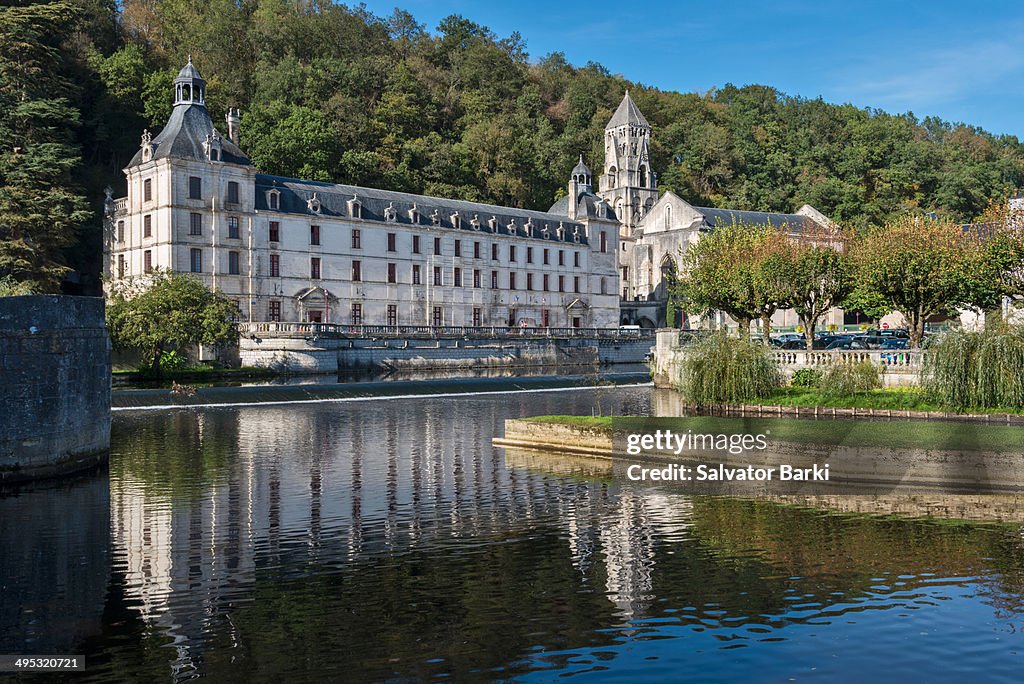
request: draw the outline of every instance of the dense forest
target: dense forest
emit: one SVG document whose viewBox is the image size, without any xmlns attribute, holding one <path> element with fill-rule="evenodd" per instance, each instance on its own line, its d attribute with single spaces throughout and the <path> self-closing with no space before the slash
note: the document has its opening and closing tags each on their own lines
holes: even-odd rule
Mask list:
<svg viewBox="0 0 1024 684">
<path fill-rule="evenodd" d="M 968 125 L 789 96 L 765 85 L 725 86 L 703 93 L 668 92 L 612 74 L 599 64 L 571 65 L 562 54 L 530 55 L 522 35 L 502 37 L 458 14 L 428 28 L 404 10 L 385 17 L 324 0 L 59 0 L 44 2 L 13 1 L 0 14 L 0 220 L 0 238 L 16 243 L 19 185 L 34 182 L 14 151 L 48 144 L 48 185 L 62 187 L 73 215 L 61 230 L 77 225 L 78 239 L 53 242 L 80 271 L 97 270 L 103 188 L 109 184 L 121 195 L 122 167 L 137 149 L 143 128 L 159 130 L 170 113 L 173 77 L 190 56 L 208 81 L 207 103 L 215 121 L 221 121 L 228 106 L 242 108 L 241 142 L 261 171 L 542 209 L 556 200 L 580 151 L 600 169 L 603 128 L 627 87 L 653 127 L 652 161 L 661 185 L 695 204 L 766 210 L 792 210 L 807 202 L 849 226 L 867 226 L 910 211 L 932 211 L 956 221 L 978 216 L 991 201 L 1024 187 L 1024 145 L 1014 136 L 997 136 Z M 0 250 L 0 278 L 13 274 L 11 250 Z M 93 214 L 87 218 L 73 199 L 87 198 Z"/>
</svg>

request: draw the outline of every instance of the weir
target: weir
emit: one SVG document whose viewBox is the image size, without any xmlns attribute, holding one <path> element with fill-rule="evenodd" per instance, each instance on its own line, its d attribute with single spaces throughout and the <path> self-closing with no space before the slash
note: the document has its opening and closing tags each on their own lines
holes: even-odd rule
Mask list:
<svg viewBox="0 0 1024 684">
<path fill-rule="evenodd" d="M 373 326 L 306 323 L 250 323 L 240 325 L 239 357 L 242 365 L 297 373 L 333 373 L 340 370 L 369 368 L 437 370 L 486 367 L 583 366 L 598 364 L 643 362 L 651 351 L 654 340 L 653 331 L 638 329 L 433 326 Z"/>
</svg>

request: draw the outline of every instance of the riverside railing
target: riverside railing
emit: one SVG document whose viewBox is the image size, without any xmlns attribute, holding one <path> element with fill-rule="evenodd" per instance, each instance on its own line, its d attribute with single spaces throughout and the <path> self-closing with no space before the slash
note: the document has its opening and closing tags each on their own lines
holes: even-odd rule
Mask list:
<svg viewBox="0 0 1024 684">
<path fill-rule="evenodd" d="M 781 367 L 790 369 L 811 368 L 820 368 L 840 364 L 852 364 L 867 361 L 880 365 L 893 372 L 916 372 L 920 370 L 923 358 L 923 352 L 916 350 L 772 350 L 772 357 Z"/>
<path fill-rule="evenodd" d="M 427 326 L 405 325 L 355 325 L 293 322 L 259 322 L 255 323 L 240 323 L 238 327 L 242 337 L 317 337 L 373 339 L 509 339 L 525 337 L 534 338 L 575 338 L 624 340 L 654 339 L 654 330 L 609 328 L 569 328 L 501 326 Z"/>
</svg>

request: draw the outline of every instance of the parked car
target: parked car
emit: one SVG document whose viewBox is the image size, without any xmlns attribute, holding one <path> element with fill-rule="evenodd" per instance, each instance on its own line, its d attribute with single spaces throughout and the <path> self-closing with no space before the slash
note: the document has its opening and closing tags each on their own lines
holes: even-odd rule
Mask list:
<svg viewBox="0 0 1024 684">
<path fill-rule="evenodd" d="M 909 339 L 909 332 L 905 329 L 869 329 L 866 334 L 870 336 L 904 339 Z"/>
<path fill-rule="evenodd" d="M 909 340 L 901 338 L 887 338 L 889 339 L 884 339 L 880 348 L 884 350 L 894 350 L 907 349 L 909 345 Z"/>
</svg>

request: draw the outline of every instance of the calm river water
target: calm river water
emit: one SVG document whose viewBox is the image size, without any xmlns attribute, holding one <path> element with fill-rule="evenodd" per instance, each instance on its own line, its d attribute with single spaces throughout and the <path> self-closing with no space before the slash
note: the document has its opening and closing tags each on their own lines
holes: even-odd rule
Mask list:
<svg viewBox="0 0 1024 684">
<path fill-rule="evenodd" d="M 455 681 L 589 679 L 601 681 L 675 680 L 816 681 L 1020 681 L 1024 667 L 1024 543 L 1020 526 L 933 522 L 831 513 L 770 503 L 695 497 L 631 488 L 572 465 L 506 453 L 489 444 L 505 418 L 548 413 L 592 413 L 593 389 L 116 413 L 110 471 L 0 497 L 0 653 L 82 653 L 88 669 L 72 681 L 180 681 L 201 676 L 215 682 L 295 682 L 446 679 Z M 602 390 L 604 411 L 648 413 L 654 391 L 646 386 Z"/>
</svg>

